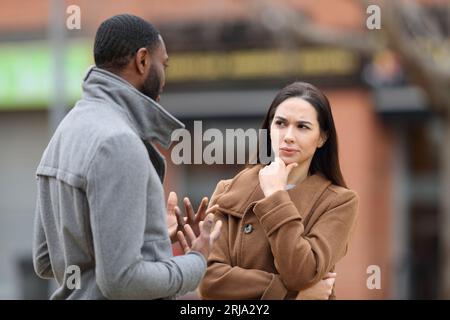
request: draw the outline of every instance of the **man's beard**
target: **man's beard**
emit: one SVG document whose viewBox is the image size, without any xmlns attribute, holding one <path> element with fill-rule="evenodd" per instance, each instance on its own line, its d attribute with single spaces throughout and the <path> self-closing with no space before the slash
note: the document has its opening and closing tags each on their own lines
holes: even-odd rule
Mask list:
<svg viewBox="0 0 450 320">
<path fill-rule="evenodd" d="M 161 82 L 157 71 L 153 64 L 150 68 L 148 77 L 147 78 L 144 82 L 142 93 L 155 101 L 157 101 L 159 94 L 160 96 L 161 87 L 160 89 Z"/>
</svg>

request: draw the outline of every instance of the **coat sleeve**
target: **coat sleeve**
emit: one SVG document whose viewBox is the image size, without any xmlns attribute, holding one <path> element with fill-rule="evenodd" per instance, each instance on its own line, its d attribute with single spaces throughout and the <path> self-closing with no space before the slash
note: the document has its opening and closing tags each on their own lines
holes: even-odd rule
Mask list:
<svg viewBox="0 0 450 320">
<path fill-rule="evenodd" d="M 320 217 L 308 233 L 305 233 L 302 218 L 286 191 L 278 191 L 257 203 L 254 208 L 254 212 L 259 219 L 268 238 L 275 261 L 275 265 L 288 290 L 297 291 L 310 287 L 322 279 L 327 272 L 346 254 L 347 246 L 356 221 L 358 202 L 358 197 L 353 191 L 348 190 L 335 195 L 326 210 Z"/>
<path fill-rule="evenodd" d="M 37 275 L 42 278 L 47 279 L 54 278 L 48 248 L 47 241 L 44 230 L 41 217 L 41 209 L 40 205 L 39 196 L 38 196 L 35 215 L 34 220 L 34 227 L 33 252 L 33 263 L 34 269 Z"/>
<path fill-rule="evenodd" d="M 216 242 L 212 251 L 208 259 L 208 265 L 206 273 L 199 287 L 199 295 L 204 299 L 218 299 L 222 300 L 227 299 L 231 300 L 254 299 L 282 299 L 287 295 L 287 290 L 278 275 L 255 269 L 246 269 L 231 265 L 231 261 L 229 252 L 228 225 L 228 216 L 217 212 L 216 219 L 221 220 L 223 224 L 220 237 Z M 218 196 L 225 190 L 226 185 L 226 181 L 220 181 L 210 201 L 210 206 L 214 205 Z"/>
<path fill-rule="evenodd" d="M 89 205 L 96 265 L 95 272 L 97 283 L 104 296 L 110 299 L 154 299 L 171 297 L 195 290 L 206 268 L 206 262 L 202 255 L 193 251 L 183 256 L 170 257 L 165 250 L 170 250 L 170 241 L 168 237 L 165 212 L 154 212 L 152 205 L 147 203 L 149 190 L 148 183 L 151 167 L 145 147 L 141 142 L 124 134 L 110 138 L 102 144 L 91 163 L 88 175 L 87 194 Z M 154 259 L 144 259 L 141 250 L 143 246 L 146 222 L 148 216 L 153 219 L 154 233 L 162 235 L 166 233 L 166 239 L 152 240 L 145 239 L 147 243 L 147 250 L 152 250 Z"/>
</svg>

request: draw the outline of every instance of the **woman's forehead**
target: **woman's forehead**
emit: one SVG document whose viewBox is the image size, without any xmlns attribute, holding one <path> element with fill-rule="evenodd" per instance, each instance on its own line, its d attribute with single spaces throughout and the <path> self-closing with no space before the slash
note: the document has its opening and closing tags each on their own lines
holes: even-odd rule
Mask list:
<svg viewBox="0 0 450 320">
<path fill-rule="evenodd" d="M 281 117 L 285 118 L 289 120 L 300 121 L 302 120 L 309 121 L 317 120 L 317 113 L 314 107 L 307 101 L 303 99 L 294 97 L 287 99 L 280 104 L 277 108 L 275 112 L 275 117 Z"/>
</svg>

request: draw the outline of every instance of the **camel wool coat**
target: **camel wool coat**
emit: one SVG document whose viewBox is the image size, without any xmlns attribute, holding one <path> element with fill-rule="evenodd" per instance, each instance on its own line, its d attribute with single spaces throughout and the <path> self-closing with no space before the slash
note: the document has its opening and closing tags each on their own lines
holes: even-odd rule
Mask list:
<svg viewBox="0 0 450 320">
<path fill-rule="evenodd" d="M 220 208 L 215 215 L 223 223 L 221 233 L 208 259 L 207 271 L 199 287 L 199 295 L 204 299 L 295 299 L 299 291 L 309 287 L 321 280 L 328 272 L 333 271 L 336 263 L 346 254 L 351 235 L 355 227 L 358 207 L 358 196 L 354 191 L 334 185 L 320 174 L 311 175 L 294 188 L 287 191 L 278 191 L 265 198 L 259 184 L 258 172 L 263 166 L 257 165 L 242 171 L 232 179 L 219 181 L 209 205 L 219 204 Z"/>
</svg>

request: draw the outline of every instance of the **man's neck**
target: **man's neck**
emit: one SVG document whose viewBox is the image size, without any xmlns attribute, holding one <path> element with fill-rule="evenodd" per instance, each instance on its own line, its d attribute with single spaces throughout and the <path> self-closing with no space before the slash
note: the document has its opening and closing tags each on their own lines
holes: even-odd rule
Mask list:
<svg viewBox="0 0 450 320">
<path fill-rule="evenodd" d="M 127 67 L 121 69 L 113 68 L 106 68 L 104 69 L 112 73 L 126 81 L 133 86 L 138 90 L 141 91 L 141 86 L 138 82 L 135 76 L 134 77 Z"/>
</svg>

